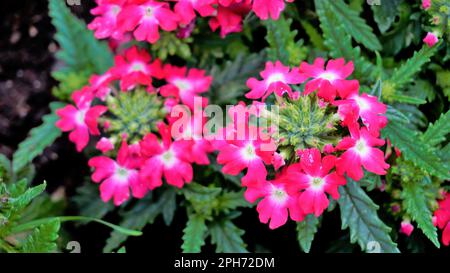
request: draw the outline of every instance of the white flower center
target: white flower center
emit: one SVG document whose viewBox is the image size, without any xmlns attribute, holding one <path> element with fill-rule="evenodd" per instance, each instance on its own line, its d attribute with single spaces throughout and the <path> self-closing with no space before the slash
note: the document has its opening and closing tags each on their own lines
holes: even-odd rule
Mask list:
<svg viewBox="0 0 450 273">
<path fill-rule="evenodd" d="M 160 156 L 160 158 L 161 160 L 166 167 L 170 167 L 174 165 L 176 161 L 176 158 L 174 152 L 170 150 L 169 150 L 165 152 Z"/>
<path fill-rule="evenodd" d="M 283 204 L 287 199 L 288 198 L 288 194 L 286 192 L 283 188 L 280 188 L 273 186 L 273 188 L 270 196 L 272 201 L 273 201 L 279 204 Z"/>
<path fill-rule="evenodd" d="M 145 16 L 151 18 L 153 17 L 154 13 L 154 9 L 151 7 L 146 7 L 145 10 Z"/>
<path fill-rule="evenodd" d="M 369 110 L 370 108 L 370 104 L 364 99 L 358 96 L 355 96 L 354 99 L 358 105 L 358 107 L 360 108 L 360 112 L 361 111 Z"/>
<path fill-rule="evenodd" d="M 318 177 L 312 177 L 311 180 L 311 184 L 310 184 L 312 188 L 317 190 L 322 189 L 325 182 L 322 178 Z"/>
<path fill-rule="evenodd" d="M 132 71 L 136 72 L 140 71 L 144 72 L 145 71 L 145 67 L 144 64 L 143 64 L 139 62 L 136 62 L 132 64 L 131 69 Z"/>
<path fill-rule="evenodd" d="M 116 179 L 120 181 L 121 182 L 127 182 L 129 177 L 129 170 L 125 168 L 118 166 L 117 165 L 115 175 Z"/>
<path fill-rule="evenodd" d="M 271 75 L 270 75 L 268 79 L 267 80 L 267 86 L 268 86 L 273 83 L 276 82 L 285 82 L 285 79 L 283 74 L 279 73 L 275 73 Z"/>
<path fill-rule="evenodd" d="M 338 78 L 336 74 L 329 72 L 325 72 L 321 74 L 320 73 L 319 78 L 327 80 L 331 82 L 332 82 L 336 79 Z"/>
<path fill-rule="evenodd" d="M 364 140 L 361 139 L 357 141 L 355 145 L 355 149 L 358 154 L 362 156 L 366 155 L 368 151 L 368 148 Z"/>
<path fill-rule="evenodd" d="M 174 85 L 181 91 L 183 91 L 187 90 L 191 88 L 191 86 L 190 82 L 189 82 L 185 80 L 179 79 L 178 79 L 174 81 Z"/>
<path fill-rule="evenodd" d="M 121 7 L 117 5 L 115 5 L 111 8 L 111 12 L 114 16 L 118 16 L 116 15 L 121 11 Z"/>
<path fill-rule="evenodd" d="M 241 149 L 241 153 L 244 159 L 249 161 L 254 159 L 254 158 L 258 156 L 256 154 L 255 147 L 250 143 L 245 146 L 245 147 Z"/>
<path fill-rule="evenodd" d="M 85 123 L 85 116 L 87 111 L 85 110 L 79 110 L 75 116 L 76 123 L 79 125 L 84 125 Z"/>
</svg>

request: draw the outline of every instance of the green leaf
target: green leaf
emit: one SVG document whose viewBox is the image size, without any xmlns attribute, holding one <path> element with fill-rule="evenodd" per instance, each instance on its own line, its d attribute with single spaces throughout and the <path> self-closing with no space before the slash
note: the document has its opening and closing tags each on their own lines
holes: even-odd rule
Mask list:
<svg viewBox="0 0 450 273">
<path fill-rule="evenodd" d="M 300 40 L 296 42 L 295 39 L 297 32 L 296 30 L 291 30 L 292 19 L 285 19 L 282 14 L 279 19 L 275 21 L 273 20 L 269 20 L 263 21 L 267 29 L 266 39 L 269 44 L 268 53 L 268 57 L 271 61 L 275 61 L 279 60 L 286 65 L 297 65 L 306 58 L 305 48 L 301 46 L 304 41 Z"/>
<path fill-rule="evenodd" d="M 0 155 L 0 183 L 3 182 L 8 182 L 12 176 L 12 166 L 11 162 L 5 155 L 1 154 Z"/>
<path fill-rule="evenodd" d="M 77 188 L 76 193 L 77 193 L 72 199 L 76 204 L 79 209 L 79 215 L 90 217 L 102 219 L 107 213 L 115 209 L 115 206 L 110 202 L 106 203 L 102 201 L 99 197 L 99 187 L 90 181 L 81 186 Z"/>
<path fill-rule="evenodd" d="M 89 77 L 90 77 L 92 72 L 87 70 L 85 71 L 68 72 L 56 71 L 52 73 L 53 78 L 59 82 L 60 82 L 58 86 L 52 89 L 52 94 L 60 100 L 65 101 L 69 101 L 72 93 L 76 90 L 80 90 L 83 87 L 88 84 Z"/>
<path fill-rule="evenodd" d="M 13 156 L 13 172 L 16 173 L 26 166 L 27 164 L 31 163 L 33 159 L 44 151 L 44 149 L 55 141 L 55 139 L 61 135 L 61 130 L 56 127 L 55 122 L 59 119 L 55 112 L 59 108 L 63 107 L 65 105 L 62 103 L 54 102 L 50 104 L 51 113 L 43 117 L 43 123 L 39 126 L 31 130 L 27 139 L 20 143 L 17 150 Z"/>
<path fill-rule="evenodd" d="M 315 0 L 316 10 L 320 20 L 320 26 L 322 29 L 325 40 L 325 44 L 330 51 L 330 55 L 334 58 L 344 57 L 348 61 L 353 60 L 355 67 L 355 78 L 369 79 L 373 78 L 373 74 L 376 70 L 376 66 L 361 56 L 361 50 L 359 47 L 353 48 L 351 36 L 345 32 L 344 28 L 338 23 L 333 14 L 324 0 Z"/>
<path fill-rule="evenodd" d="M 443 179 L 449 179 L 449 172 L 439 157 L 435 153 L 432 147 L 427 143 L 421 140 L 417 132 L 410 129 L 398 123 L 393 122 L 389 122 L 387 126 L 381 131 L 384 138 L 389 138 L 394 146 L 400 149 L 404 158 L 414 163 L 414 165 L 425 172 L 436 176 Z"/>
<path fill-rule="evenodd" d="M 360 185 L 366 187 L 367 190 L 370 191 L 374 190 L 376 188 L 381 188 L 383 184 L 380 176 L 370 172 L 365 172 L 364 177 L 359 181 Z"/>
<path fill-rule="evenodd" d="M 389 233 L 392 229 L 382 222 L 377 213 L 378 207 L 360 187 L 358 184 L 350 179 L 347 180 L 347 185 L 339 189 L 341 196 L 338 202 L 340 206 L 342 226 L 342 229 L 350 228 L 350 238 L 352 243 L 357 242 L 363 251 L 366 251 L 369 246 L 373 244 L 379 244 L 381 253 L 398 253 L 397 245 L 392 240 Z"/>
<path fill-rule="evenodd" d="M 52 23 L 56 29 L 55 38 L 62 50 L 57 53 L 57 57 L 64 62 L 65 66 L 62 71 L 71 72 L 88 71 L 99 74 L 104 72 L 113 65 L 113 57 L 106 43 L 95 39 L 93 33 L 89 30 L 84 22 L 74 16 L 66 5 L 65 1 L 57 0 L 49 0 L 49 13 L 52 19 Z"/>
<path fill-rule="evenodd" d="M 164 191 L 160 197 L 157 201 L 152 199 L 151 195 L 147 195 L 147 196 L 140 200 L 134 205 L 132 209 L 122 214 L 123 218 L 120 224 L 121 227 L 123 227 L 135 230 L 141 230 L 148 224 L 152 224 L 158 215 L 162 214 L 163 209 L 166 205 L 168 200 L 171 200 L 166 196 L 172 194 L 170 191 Z M 122 233 L 115 231 L 113 231 L 108 239 L 106 244 L 103 250 L 106 254 L 111 252 L 125 242 L 128 236 Z"/>
<path fill-rule="evenodd" d="M 427 103 L 427 101 L 423 99 L 409 96 L 407 95 L 405 95 L 397 91 L 395 91 L 397 92 L 389 96 L 389 100 L 392 101 L 403 103 L 420 105 L 423 104 Z"/>
<path fill-rule="evenodd" d="M 13 210 L 17 212 L 22 210 L 31 203 L 32 200 L 38 196 L 45 190 L 46 186 L 46 181 L 42 184 L 28 189 L 22 194 L 16 197 L 12 198 L 11 199 L 11 203 Z"/>
<path fill-rule="evenodd" d="M 240 192 L 225 192 L 222 194 L 217 198 L 218 202 L 218 206 L 217 207 L 219 211 L 222 211 L 226 213 L 240 207 L 248 207 L 252 206 L 249 202 L 245 200 L 243 191 L 238 191 Z"/>
<path fill-rule="evenodd" d="M 410 58 L 402 65 L 394 71 L 392 75 L 389 79 L 388 82 L 398 90 L 402 88 L 407 84 L 415 80 L 415 75 L 422 70 L 423 65 L 430 61 L 430 59 L 436 52 L 439 47 L 439 43 L 431 48 L 425 45 L 424 45 L 420 51 L 415 52 L 413 56 Z"/>
<path fill-rule="evenodd" d="M 232 61 L 228 61 L 222 66 L 218 66 L 216 65 L 212 67 L 209 74 L 213 77 L 213 82 L 211 88 L 212 92 L 208 92 L 212 104 L 233 104 L 237 102 L 239 97 L 241 96 L 246 89 L 245 83 L 248 78 L 256 75 L 263 69 L 266 57 L 263 51 L 257 54 L 241 54 Z"/>
<path fill-rule="evenodd" d="M 399 12 L 399 7 L 402 1 L 403 0 L 381 0 L 380 5 L 370 5 L 374 15 L 374 19 L 377 24 L 379 29 L 381 33 L 385 33 L 393 24 Z"/>
<path fill-rule="evenodd" d="M 301 248 L 305 253 L 309 253 L 313 240 L 318 229 L 319 221 L 320 220 L 313 215 L 312 214 L 308 215 L 307 215 L 303 221 L 297 223 L 297 239 Z"/>
<path fill-rule="evenodd" d="M 188 220 L 185 228 L 183 231 L 183 243 L 181 247 L 184 253 L 198 253 L 201 251 L 201 247 L 205 244 L 205 239 L 207 231 L 207 227 L 205 223 L 205 219 L 201 216 L 196 214 L 190 213 L 188 216 Z"/>
<path fill-rule="evenodd" d="M 220 220 L 214 222 L 209 226 L 209 230 L 211 234 L 211 242 L 216 245 L 216 253 L 248 253 L 245 242 L 243 241 L 242 236 L 244 235 L 245 231 L 241 229 L 234 225 L 232 221 L 228 220 Z"/>
<path fill-rule="evenodd" d="M 47 222 L 34 229 L 32 233 L 28 236 L 22 244 L 20 248 L 21 252 L 28 253 L 48 253 L 56 251 L 57 247 L 55 240 L 59 237 L 58 233 L 60 228 L 60 222 L 57 218 Z"/>
<path fill-rule="evenodd" d="M 386 117 L 387 117 L 390 122 L 394 122 L 409 123 L 410 121 L 408 117 L 400 111 L 390 105 L 387 105 Z"/>
<path fill-rule="evenodd" d="M 307 20 L 300 20 L 300 22 L 302 26 L 305 30 L 308 35 L 311 42 L 315 48 L 326 51 L 326 48 L 324 44 L 324 41 L 322 37 L 314 26 L 310 24 Z"/>
<path fill-rule="evenodd" d="M 373 51 L 380 51 L 382 48 L 381 44 L 370 26 L 366 24 L 365 20 L 360 17 L 358 13 L 350 8 L 345 2 L 341 0 L 329 1 L 320 0 L 326 5 L 328 9 L 332 12 L 339 23 L 345 30 L 349 34 L 359 43 L 363 44 L 367 48 Z"/>
<path fill-rule="evenodd" d="M 432 218 L 432 214 L 431 210 L 427 207 L 428 200 L 424 191 L 424 185 L 418 181 L 410 181 L 407 183 L 402 183 L 403 190 L 402 193 L 402 198 L 404 201 L 404 206 L 407 212 L 412 218 L 412 220 L 416 221 L 419 227 L 423 232 L 433 243 L 436 247 L 440 247 L 436 228 L 433 224 Z"/>
<path fill-rule="evenodd" d="M 168 227 L 172 223 L 175 213 L 177 207 L 176 200 L 176 193 L 174 189 L 170 188 L 166 190 L 166 194 L 163 197 L 167 200 L 161 201 L 165 204 L 162 210 L 162 214 L 164 222 Z"/>
<path fill-rule="evenodd" d="M 441 114 L 440 118 L 433 124 L 430 124 L 425 132 L 421 137 L 422 141 L 426 143 L 431 146 L 434 146 L 442 142 L 446 141 L 446 137 L 450 132 L 450 110 L 445 113 L 446 114 Z"/>
</svg>

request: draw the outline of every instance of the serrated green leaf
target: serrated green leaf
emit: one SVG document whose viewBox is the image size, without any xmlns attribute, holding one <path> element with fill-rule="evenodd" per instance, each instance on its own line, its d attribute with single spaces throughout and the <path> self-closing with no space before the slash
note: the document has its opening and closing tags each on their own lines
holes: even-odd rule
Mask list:
<svg viewBox="0 0 450 273">
<path fill-rule="evenodd" d="M 183 243 L 181 247 L 184 253 L 198 253 L 201 251 L 201 247 L 205 244 L 205 239 L 207 231 L 207 227 L 205 223 L 205 219 L 201 216 L 196 214 L 190 213 L 188 216 L 188 220 L 185 228 L 183 231 Z"/>
<path fill-rule="evenodd" d="M 340 0 L 333 1 L 324 1 L 324 3 L 327 7 L 333 13 L 335 18 L 339 21 L 339 25 L 343 27 L 347 33 L 351 35 L 357 42 L 363 44 L 367 48 L 373 51 L 379 51 L 383 48 L 377 37 L 373 32 L 372 28 L 368 25 L 366 23 L 364 19 L 360 17 L 358 13 L 350 8 L 344 1 Z"/>
<path fill-rule="evenodd" d="M 377 213 L 378 207 L 361 188 L 357 183 L 349 179 L 347 181 L 347 185 L 339 189 L 341 196 L 338 202 L 340 206 L 342 226 L 342 229 L 349 228 L 351 241 L 353 243 L 357 242 L 363 251 L 366 251 L 371 244 L 379 244 L 380 248 L 379 250 L 384 253 L 398 253 L 397 245 L 392 240 L 389 234 L 391 229 L 379 218 Z"/>
<path fill-rule="evenodd" d="M 59 43 L 61 50 L 56 54 L 59 59 L 63 61 L 65 66 L 62 71 L 69 72 L 90 71 L 99 74 L 105 72 L 113 63 L 113 57 L 106 43 L 95 39 L 93 33 L 89 30 L 84 22 L 74 16 L 66 5 L 65 1 L 57 0 L 49 0 L 49 13 L 52 19 L 52 23 L 56 29 L 55 39 Z"/>
<path fill-rule="evenodd" d="M 376 188 L 381 188 L 383 184 L 380 176 L 370 172 L 365 172 L 364 176 L 359 182 L 361 186 L 366 187 L 367 190 L 370 191 L 374 190 Z"/>
<path fill-rule="evenodd" d="M 392 106 L 391 105 L 387 105 L 386 117 L 387 117 L 390 122 L 397 122 L 406 123 L 410 122 L 409 118 L 404 114 L 403 113 Z"/>
<path fill-rule="evenodd" d="M 39 126 L 31 130 L 28 137 L 24 141 L 20 143 L 17 150 L 13 156 L 13 172 L 16 173 L 26 166 L 27 164 L 31 163 L 34 158 L 43 152 L 46 147 L 53 143 L 55 139 L 61 135 L 61 130 L 56 127 L 55 122 L 59 119 L 55 112 L 59 108 L 63 107 L 64 103 L 54 102 L 50 104 L 51 113 L 43 117 L 43 123 Z"/>
<path fill-rule="evenodd" d="M 425 194 L 423 189 L 424 185 L 418 181 L 410 181 L 407 183 L 402 183 L 403 190 L 401 195 L 404 202 L 404 206 L 407 212 L 412 218 L 412 220 L 416 221 L 419 227 L 423 232 L 433 243 L 436 247 L 440 247 L 436 228 L 433 224 L 432 218 L 432 214 L 431 210 L 427 206 L 428 201 Z"/>
<path fill-rule="evenodd" d="M 174 189 L 170 188 L 166 190 L 166 194 L 163 197 L 167 199 L 163 201 L 161 201 L 165 204 L 162 211 L 163 220 L 167 226 L 170 226 L 173 220 L 177 206 L 176 205 L 176 193 Z"/>
<path fill-rule="evenodd" d="M 318 218 L 311 214 L 307 215 L 303 221 L 297 223 L 297 239 L 301 248 L 305 253 L 309 253 L 313 240 L 318 229 L 319 222 Z"/>
<path fill-rule="evenodd" d="M 32 231 L 21 245 L 19 250 L 24 253 L 50 253 L 56 251 L 57 247 L 55 240 L 59 237 L 58 233 L 60 228 L 60 221 L 57 219 L 53 219 L 43 224 L 36 228 Z"/>
<path fill-rule="evenodd" d="M 222 194 L 217 198 L 218 202 L 217 209 L 220 211 L 227 213 L 230 211 L 240 207 L 249 207 L 252 205 L 247 201 L 245 200 L 243 191 L 238 191 L 240 192 L 225 192 Z"/>
<path fill-rule="evenodd" d="M 14 211 L 17 212 L 22 210 L 31 203 L 32 200 L 38 196 L 45 190 L 46 186 L 46 181 L 42 184 L 28 189 L 26 191 L 18 196 L 11 198 L 11 204 Z"/>
<path fill-rule="evenodd" d="M 235 225 L 229 220 L 220 220 L 216 221 L 209 225 L 209 231 L 211 234 L 211 242 L 216 245 L 216 253 L 247 253 L 246 245 L 242 238 L 245 232 L 245 231 L 239 228 Z"/>
<path fill-rule="evenodd" d="M 402 1 L 403 0 L 381 0 L 380 5 L 370 5 L 374 15 L 374 19 L 377 24 L 379 29 L 381 33 L 385 33 L 393 24 L 399 12 L 399 7 Z"/>
<path fill-rule="evenodd" d="M 447 139 L 446 137 L 450 132 L 450 110 L 445 113 L 446 114 L 442 113 L 440 117 L 434 124 L 430 124 L 425 132 L 421 137 L 422 141 L 426 143 L 431 146 L 434 146 L 440 143 L 445 141 Z"/>
<path fill-rule="evenodd" d="M 389 100 L 401 103 L 414 104 L 418 105 L 425 104 L 426 102 L 426 100 L 419 98 L 409 96 L 399 92 L 400 91 L 395 91 L 397 92 L 389 96 Z"/>
<path fill-rule="evenodd" d="M 295 39 L 297 32 L 296 30 L 291 30 L 292 19 L 285 19 L 282 14 L 278 20 L 268 20 L 264 21 L 267 31 L 266 39 L 269 44 L 268 53 L 268 57 L 271 61 L 275 61 L 279 60 L 286 65 L 297 65 L 306 58 L 306 54 L 305 49 L 307 48 L 302 47 L 302 40 L 296 42 Z"/>
<path fill-rule="evenodd" d="M 322 50 L 326 50 L 326 48 L 324 44 L 324 41 L 322 37 L 314 26 L 310 24 L 307 20 L 300 20 L 300 22 L 302 26 L 305 30 L 308 35 L 311 42 L 314 46 L 316 48 Z"/>
<path fill-rule="evenodd" d="M 399 148 L 405 158 L 406 159 L 414 163 L 415 166 L 428 173 L 443 179 L 449 179 L 449 172 L 439 157 L 429 145 L 421 140 L 417 132 L 410 129 L 397 123 L 391 122 L 382 130 L 382 136 L 389 139 L 395 147 Z"/>
<path fill-rule="evenodd" d="M 99 187 L 93 183 L 89 181 L 80 187 L 78 187 L 76 191 L 77 193 L 72 199 L 76 204 L 79 209 L 79 214 L 84 216 L 101 219 L 109 212 L 115 209 L 115 206 L 110 202 L 106 203 L 102 201 L 99 197 Z"/>
</svg>

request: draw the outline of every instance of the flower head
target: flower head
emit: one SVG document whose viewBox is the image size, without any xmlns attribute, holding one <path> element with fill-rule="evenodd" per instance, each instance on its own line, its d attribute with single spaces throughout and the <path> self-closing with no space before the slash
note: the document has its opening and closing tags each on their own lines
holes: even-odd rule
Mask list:
<svg viewBox="0 0 450 273">
<path fill-rule="evenodd" d="M 97 39 L 102 39 L 106 38 L 111 37 L 115 39 L 120 39 L 123 37 L 123 33 L 118 26 L 117 23 L 118 14 L 122 11 L 123 6 L 126 4 L 127 0 L 97 0 L 97 7 L 91 10 L 91 13 L 96 17 L 88 26 L 89 29 L 94 30 L 94 34 Z"/>
<path fill-rule="evenodd" d="M 422 7 L 424 10 L 428 10 L 431 6 L 431 0 L 422 0 Z"/>
<path fill-rule="evenodd" d="M 300 73 L 302 73 L 303 77 L 309 78 L 313 78 L 312 80 L 308 81 L 305 87 L 304 95 L 307 95 L 317 90 L 318 90 L 317 96 L 331 103 L 339 93 L 348 88 L 348 85 L 353 82 L 350 80 L 346 80 L 354 70 L 353 62 L 349 62 L 345 65 L 345 60 L 342 58 L 334 60 L 329 60 L 325 69 L 325 61 L 321 58 L 317 58 L 312 65 L 304 62 L 300 65 Z"/>
<path fill-rule="evenodd" d="M 269 19 L 269 17 L 274 20 L 278 20 L 279 17 L 281 12 L 285 9 L 285 0 L 253 0 L 253 2 L 252 9 L 255 13 L 260 19 L 265 20 Z M 286 2 L 292 2 L 295 0 L 289 0 Z"/>
<path fill-rule="evenodd" d="M 405 220 L 401 222 L 400 232 L 404 234 L 409 237 L 413 231 L 414 230 L 414 226 L 411 224 L 409 220 Z"/>
<path fill-rule="evenodd" d="M 427 44 L 428 47 L 433 47 L 439 40 L 435 34 L 431 32 L 428 32 L 426 36 L 423 40 L 424 43 Z"/>
<path fill-rule="evenodd" d="M 336 147 L 336 149 L 345 151 L 336 161 L 337 172 L 341 175 L 345 173 L 351 178 L 357 181 L 361 179 L 364 174 L 362 169 L 362 165 L 367 170 L 375 174 L 384 175 L 389 166 L 384 160 L 384 155 L 382 151 L 373 147 L 384 145 L 385 141 L 374 136 L 364 127 L 360 129 L 356 128 L 350 128 L 351 137 L 344 137 Z"/>
<path fill-rule="evenodd" d="M 130 187 L 133 197 L 137 198 L 141 198 L 147 193 L 147 188 L 139 178 L 139 173 L 137 169 L 139 167 L 133 159 L 128 145 L 124 139 L 118 153 L 117 161 L 105 156 L 98 156 L 89 160 L 88 165 L 96 170 L 92 175 L 92 180 L 97 183 L 101 183 L 100 188 L 101 197 L 104 202 L 108 202 L 112 198 L 114 199 L 114 203 L 117 207 L 130 198 Z"/>
<path fill-rule="evenodd" d="M 299 84 L 303 82 L 306 78 L 299 73 L 298 69 L 294 68 L 291 71 L 289 67 L 285 66 L 280 62 L 276 61 L 275 63 L 269 62 L 266 63 L 265 70 L 260 73 L 263 80 L 259 81 L 255 78 L 251 78 L 247 81 L 247 85 L 251 90 L 245 96 L 250 99 L 260 99 L 265 100 L 270 94 L 274 93 L 279 96 L 283 96 L 284 93 L 288 93 L 289 97 L 296 99 L 299 95 L 298 91 L 294 93 L 289 85 L 292 84 Z"/>
<path fill-rule="evenodd" d="M 443 244 L 447 246 L 450 245 L 450 194 L 446 193 L 443 200 L 442 200 L 438 202 L 439 206 L 439 207 L 434 213 L 435 221 L 435 225 L 436 225 L 441 229 L 443 230 L 442 235 L 442 240 Z"/>
<path fill-rule="evenodd" d="M 69 132 L 70 130 L 69 138 L 76 146 L 77 151 L 81 151 L 88 144 L 89 138 L 89 134 L 95 135 L 99 135 L 100 133 L 98 129 L 98 117 L 108 110 L 105 106 L 91 106 L 92 100 L 94 99 L 94 95 L 89 87 L 86 87 L 81 90 L 77 91 L 72 94 L 72 98 L 76 105 L 68 105 L 63 108 L 57 110 L 56 114 L 61 118 L 56 122 L 56 126 L 64 132 Z"/>
<path fill-rule="evenodd" d="M 194 0 L 196 1 L 188 0 L 178 0 L 174 7 L 174 12 L 179 16 L 181 24 L 187 25 L 195 19 L 196 15 L 195 10 L 203 17 L 209 16 L 213 14 L 215 10 L 213 6 L 216 2 L 215 0 Z"/>
</svg>

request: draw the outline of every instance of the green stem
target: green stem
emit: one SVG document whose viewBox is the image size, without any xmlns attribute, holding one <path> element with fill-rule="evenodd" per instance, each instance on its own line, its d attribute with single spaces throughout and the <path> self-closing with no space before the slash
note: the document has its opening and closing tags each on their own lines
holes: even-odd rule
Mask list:
<svg viewBox="0 0 450 273">
<path fill-rule="evenodd" d="M 17 253 L 17 251 L 11 246 L 6 242 L 5 241 L 0 239 L 0 248 L 5 250 L 8 253 Z"/>
<path fill-rule="evenodd" d="M 11 229 L 11 233 L 17 233 L 32 229 L 54 219 L 58 219 L 60 222 L 73 221 L 91 221 L 99 223 L 109 227 L 116 231 L 129 236 L 141 236 L 142 232 L 121 227 L 102 220 L 90 217 L 78 216 L 63 216 L 59 217 L 53 217 L 40 219 L 28 222 L 17 226 Z"/>
</svg>

